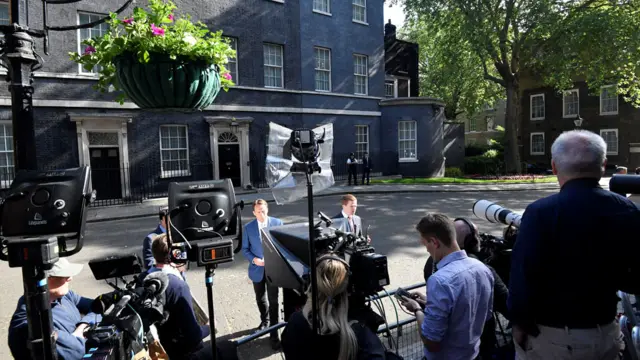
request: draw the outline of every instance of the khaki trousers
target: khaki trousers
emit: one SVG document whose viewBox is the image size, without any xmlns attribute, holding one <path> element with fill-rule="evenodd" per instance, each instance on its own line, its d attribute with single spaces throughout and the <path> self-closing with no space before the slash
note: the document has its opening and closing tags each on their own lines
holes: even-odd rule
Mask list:
<svg viewBox="0 0 640 360">
<path fill-rule="evenodd" d="M 623 336 L 616 320 L 611 323 L 591 329 L 580 329 L 558 328 L 539 326 L 540 334 L 536 337 L 529 336 L 524 349 L 519 345 L 515 343 L 516 359 L 527 360 L 609 360 L 618 359 L 620 351 L 624 348 Z"/>
</svg>

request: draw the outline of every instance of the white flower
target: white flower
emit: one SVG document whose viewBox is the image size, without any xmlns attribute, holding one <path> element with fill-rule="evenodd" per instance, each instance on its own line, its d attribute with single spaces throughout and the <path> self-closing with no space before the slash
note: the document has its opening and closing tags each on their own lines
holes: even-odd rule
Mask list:
<svg viewBox="0 0 640 360">
<path fill-rule="evenodd" d="M 183 41 L 188 44 L 192 46 L 196 44 L 197 42 L 197 41 L 193 35 L 189 33 L 185 33 L 184 38 L 183 36 Z"/>
</svg>

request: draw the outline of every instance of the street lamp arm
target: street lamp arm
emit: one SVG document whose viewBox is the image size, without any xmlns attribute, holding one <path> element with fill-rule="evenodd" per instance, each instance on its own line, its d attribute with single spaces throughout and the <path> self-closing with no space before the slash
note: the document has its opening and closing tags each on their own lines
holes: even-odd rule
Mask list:
<svg viewBox="0 0 640 360">
<path fill-rule="evenodd" d="M 80 25 L 64 26 L 49 26 L 45 24 L 45 32 L 49 30 L 54 31 L 65 31 L 83 29 L 87 28 L 91 28 L 95 26 L 103 23 L 110 19 L 110 16 L 106 16 L 101 19 L 88 23 Z M 62 4 L 78 2 L 83 0 L 56 0 L 58 1 L 50 0 L 43 0 L 43 2 L 50 4 Z M 119 14 L 126 10 L 129 6 L 134 0 L 127 0 L 127 2 L 114 12 L 117 14 Z"/>
</svg>

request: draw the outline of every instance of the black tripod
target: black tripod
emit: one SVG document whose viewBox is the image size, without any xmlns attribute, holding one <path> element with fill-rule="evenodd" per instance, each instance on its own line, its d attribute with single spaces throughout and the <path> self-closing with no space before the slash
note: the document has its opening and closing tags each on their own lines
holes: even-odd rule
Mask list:
<svg viewBox="0 0 640 360">
<path fill-rule="evenodd" d="M 215 323 L 215 317 L 213 299 L 213 280 L 214 272 L 217 267 L 217 263 L 212 265 L 207 265 L 205 268 L 205 281 L 207 289 L 208 306 L 209 318 L 210 334 L 210 338 L 212 353 L 212 359 L 215 360 L 217 359 L 217 348 L 216 344 Z"/>
<path fill-rule="evenodd" d="M 10 267 L 22 267 L 22 271 L 24 287 L 24 299 L 27 311 L 28 325 L 28 345 L 32 358 L 36 360 L 53 360 L 57 359 L 48 285 L 45 271 L 52 267 L 59 257 L 57 249 L 58 245 L 57 237 L 49 238 L 15 239 L 5 239 L 8 253 L 0 255 L 1 260 L 8 260 Z"/>
</svg>

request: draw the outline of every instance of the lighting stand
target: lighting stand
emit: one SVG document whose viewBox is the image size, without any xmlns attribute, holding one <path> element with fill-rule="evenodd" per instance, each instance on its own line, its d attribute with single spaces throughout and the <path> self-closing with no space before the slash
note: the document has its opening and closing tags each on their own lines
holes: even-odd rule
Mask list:
<svg viewBox="0 0 640 360">
<path fill-rule="evenodd" d="M 319 327 L 318 320 L 317 288 L 316 269 L 316 255 L 314 239 L 314 221 L 313 186 L 311 178 L 311 175 L 318 166 L 317 163 L 313 164 L 306 162 L 305 165 L 305 172 L 307 181 L 308 201 L 308 211 L 309 233 L 309 260 L 310 266 L 312 305 L 312 329 L 314 335 L 318 334 Z"/>
<path fill-rule="evenodd" d="M 209 316 L 210 336 L 210 340 L 212 352 L 212 359 L 217 360 L 217 348 L 216 344 L 215 323 L 215 317 L 213 299 L 213 280 L 214 272 L 217 267 L 217 263 L 212 265 L 207 265 L 205 268 L 205 281 L 207 289 L 208 307 Z"/>
<path fill-rule="evenodd" d="M 8 253 L 2 260 L 9 260 L 9 267 L 22 267 L 22 272 L 24 287 L 24 299 L 27 311 L 28 327 L 28 348 L 33 359 L 40 360 L 57 360 L 49 293 L 45 270 L 50 269 L 54 263 L 58 261 L 58 254 L 55 250 L 58 246 L 57 236 L 50 238 L 12 239 L 6 241 Z"/>
</svg>

